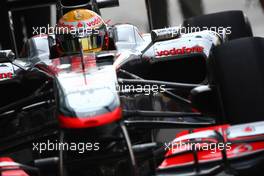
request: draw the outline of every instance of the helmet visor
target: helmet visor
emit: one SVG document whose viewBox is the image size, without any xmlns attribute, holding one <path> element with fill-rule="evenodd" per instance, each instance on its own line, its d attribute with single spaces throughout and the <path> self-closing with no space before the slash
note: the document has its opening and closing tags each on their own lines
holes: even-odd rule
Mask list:
<svg viewBox="0 0 264 176">
<path fill-rule="evenodd" d="M 68 54 L 76 54 L 80 53 L 81 48 L 84 52 L 94 52 L 102 50 L 104 38 L 104 35 L 100 35 L 101 33 L 99 34 L 95 34 L 83 36 L 74 36 L 70 34 L 66 34 L 60 35 L 57 36 L 58 42 L 60 45 L 63 53 L 67 55 Z"/>
<path fill-rule="evenodd" d="M 81 38 L 79 40 L 82 46 L 83 51 L 85 52 L 89 52 L 101 50 L 103 45 L 103 37 L 98 35 L 94 35 L 93 37 L 92 35 L 87 37 Z"/>
</svg>

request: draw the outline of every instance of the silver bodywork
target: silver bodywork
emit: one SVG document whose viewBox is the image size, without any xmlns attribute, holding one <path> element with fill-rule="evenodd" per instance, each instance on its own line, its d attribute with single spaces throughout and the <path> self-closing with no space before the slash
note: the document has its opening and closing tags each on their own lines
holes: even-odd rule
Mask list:
<svg viewBox="0 0 264 176">
<path fill-rule="evenodd" d="M 215 32 L 211 31 L 204 31 L 192 33 L 185 34 L 181 34 L 176 37 L 172 35 L 172 37 L 162 41 L 152 42 L 151 34 L 141 34 L 135 26 L 130 24 L 120 24 L 112 27 L 112 35 L 115 43 L 117 56 L 114 63 L 114 67 L 117 69 L 124 64 L 132 60 L 136 60 L 147 59 L 153 61 L 158 58 L 170 57 L 170 55 L 167 55 L 159 57 L 155 54 L 159 51 L 163 51 L 170 50 L 174 48 L 189 48 L 197 46 L 203 47 L 202 53 L 207 59 L 210 55 L 210 51 L 212 47 L 218 45 L 222 42 L 225 37 L 220 35 Z M 36 36 L 29 39 L 26 45 L 26 50 L 27 52 L 25 58 L 21 58 L 17 60 L 28 60 L 31 64 L 35 64 L 39 62 L 49 62 L 49 44 L 47 35 L 40 36 Z M 171 32 L 170 28 L 161 29 L 162 33 Z M 9 64 L 7 64 L 10 68 L 13 67 Z"/>
<path fill-rule="evenodd" d="M 212 47 L 221 44 L 224 40 L 224 35 L 223 37 L 216 33 L 212 31 L 204 31 L 186 34 L 182 34 L 175 38 L 172 33 L 172 39 L 168 39 L 163 41 L 160 41 L 153 43 L 150 34 L 140 34 L 138 30 L 135 26 L 127 24 L 123 24 L 115 26 L 115 42 L 119 56 L 115 61 L 114 65 L 118 68 L 125 63 L 130 61 L 134 59 L 148 59 L 153 60 L 157 58 L 156 53 L 161 50 L 170 50 L 173 48 L 180 48 L 187 47 L 185 48 L 199 46 L 204 47 L 202 55 L 203 53 L 207 59 L 210 55 L 210 51 Z M 168 57 L 171 55 L 163 56 L 164 57 Z M 151 46 L 148 48 L 149 44 Z M 169 31 L 170 29 L 166 29 Z"/>
<path fill-rule="evenodd" d="M 264 134 L 264 130 L 263 125 L 264 127 L 264 121 L 260 121 L 262 122 L 256 122 L 244 124 L 232 126 L 233 127 L 228 128 L 227 132 L 229 140 L 230 139 L 246 137 L 262 135 Z"/>
</svg>

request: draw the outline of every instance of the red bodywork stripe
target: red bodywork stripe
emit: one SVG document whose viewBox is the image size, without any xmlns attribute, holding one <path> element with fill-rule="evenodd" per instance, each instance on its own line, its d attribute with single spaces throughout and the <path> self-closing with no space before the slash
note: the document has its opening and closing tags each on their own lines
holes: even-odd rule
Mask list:
<svg viewBox="0 0 264 176">
<path fill-rule="evenodd" d="M 5 167 L 0 167 L 0 169 L 13 169 L 15 170 L 11 170 L 0 172 L 0 174 L 2 176 L 28 176 L 28 174 L 23 170 L 16 166 L 3 166 Z M 0 160 L 0 164 L 4 162 L 10 162 L 10 163 L 14 162 L 11 158 L 5 157 L 1 157 Z"/>
<path fill-rule="evenodd" d="M 62 128 L 76 128 L 74 129 L 82 128 L 86 128 L 102 126 L 108 124 L 109 124 L 120 119 L 121 119 L 122 113 L 122 111 L 120 107 L 119 107 L 114 110 L 114 111 L 100 115 L 92 117 L 72 117 L 61 115 L 59 115 L 59 121 Z"/>
</svg>

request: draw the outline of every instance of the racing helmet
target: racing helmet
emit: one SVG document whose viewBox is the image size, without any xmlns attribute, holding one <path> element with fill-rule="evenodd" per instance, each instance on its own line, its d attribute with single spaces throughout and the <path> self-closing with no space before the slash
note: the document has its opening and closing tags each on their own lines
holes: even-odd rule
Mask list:
<svg viewBox="0 0 264 176">
<path fill-rule="evenodd" d="M 80 50 L 83 50 L 83 52 L 98 52 L 104 49 L 107 45 L 107 29 L 106 25 L 101 17 L 96 13 L 90 10 L 86 9 L 79 9 L 73 10 L 68 12 L 59 19 L 56 29 L 56 42 L 59 47 L 61 51 L 64 55 L 75 54 L 80 53 Z"/>
</svg>

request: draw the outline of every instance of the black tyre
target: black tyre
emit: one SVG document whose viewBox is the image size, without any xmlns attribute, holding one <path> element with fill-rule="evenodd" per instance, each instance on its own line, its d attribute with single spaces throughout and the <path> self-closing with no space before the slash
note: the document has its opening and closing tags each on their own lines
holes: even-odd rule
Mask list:
<svg viewBox="0 0 264 176">
<path fill-rule="evenodd" d="M 214 13 L 195 17 L 187 19 L 184 21 L 183 26 L 190 31 L 197 30 L 197 29 L 201 30 L 205 30 L 209 29 L 219 33 L 223 33 L 223 28 L 226 28 L 226 32 L 229 40 L 245 37 L 249 37 L 253 36 L 253 33 L 249 22 L 247 18 L 242 11 L 226 11 L 224 12 Z"/>
<path fill-rule="evenodd" d="M 243 38 L 230 41 L 219 46 L 213 49 L 210 65 L 210 70 L 213 70 L 214 79 L 222 108 L 223 115 L 227 121 L 232 124 L 251 122 L 264 120 L 264 46 L 264 38 L 253 37 L 251 38 Z"/>
</svg>

